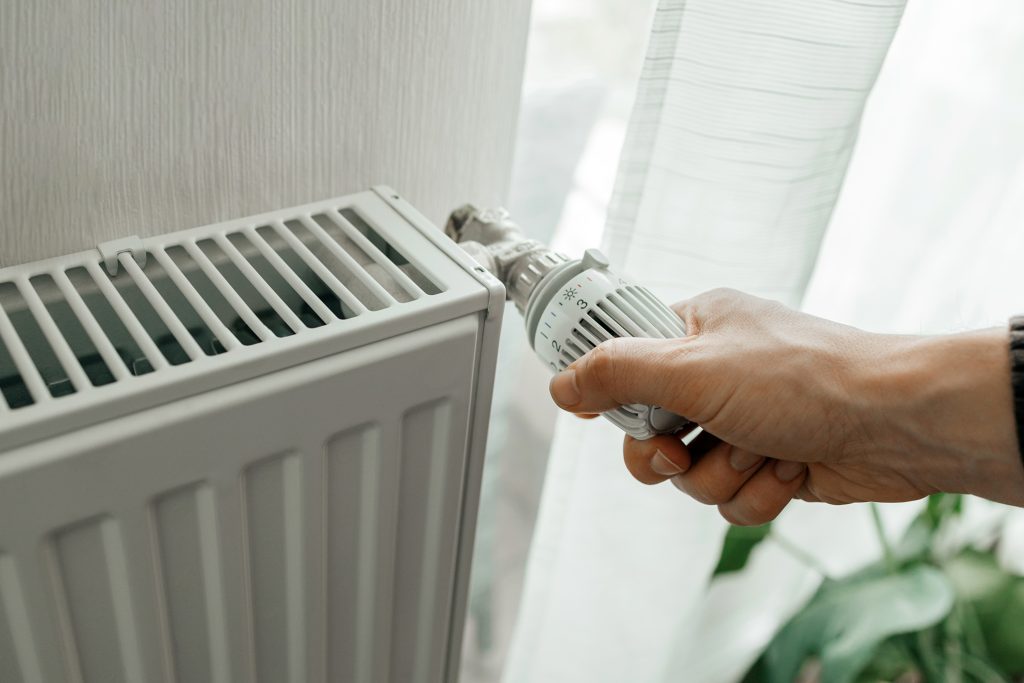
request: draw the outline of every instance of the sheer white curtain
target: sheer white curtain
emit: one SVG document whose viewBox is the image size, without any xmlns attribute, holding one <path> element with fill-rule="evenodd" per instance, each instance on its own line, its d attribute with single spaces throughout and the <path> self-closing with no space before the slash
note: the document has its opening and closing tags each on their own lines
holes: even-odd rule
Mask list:
<svg viewBox="0 0 1024 683">
<path fill-rule="evenodd" d="M 728 0 L 667 0 L 660 3 L 608 221 L 606 247 L 616 263 L 671 298 L 691 295 L 712 285 L 726 285 L 798 304 L 811 272 L 856 139 L 861 112 L 902 13 L 903 2 Z"/>
<path fill-rule="evenodd" d="M 912 3 L 867 110 L 865 105 L 902 15 L 904 3 L 876 1 L 663 0 L 659 5 L 607 223 L 605 246 L 616 266 L 672 301 L 715 286 L 732 286 L 878 331 L 937 332 L 1001 323 L 1009 313 L 1024 311 L 1019 269 L 1024 250 L 1024 8 L 1012 0 L 984 0 L 967 6 L 948 0 Z M 608 425 L 561 419 L 552 450 L 518 623 L 504 679 L 510 683 L 542 681 L 730 681 L 739 676 L 762 645 L 816 587 L 823 573 L 840 575 L 878 556 L 867 510 L 794 504 L 777 523 L 779 537 L 815 559 L 810 565 L 776 543 L 762 544 L 747 570 L 707 588 L 725 526 L 714 510 L 693 503 L 669 487 L 644 488 L 628 478 L 620 459 L 621 435 Z M 1004 508 L 976 503 L 966 526 L 1007 522 L 1021 536 L 1024 523 Z M 912 514 L 913 506 L 886 507 L 887 526 L 895 534 Z M 1021 544 L 1006 543 L 1004 561 L 1021 566 Z"/>
</svg>

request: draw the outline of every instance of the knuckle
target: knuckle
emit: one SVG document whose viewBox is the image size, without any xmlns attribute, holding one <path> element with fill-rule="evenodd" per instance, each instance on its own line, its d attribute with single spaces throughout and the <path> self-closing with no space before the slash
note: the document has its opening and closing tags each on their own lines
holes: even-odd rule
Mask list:
<svg viewBox="0 0 1024 683">
<path fill-rule="evenodd" d="M 620 352 L 622 339 L 614 339 L 603 342 L 592 350 L 585 356 L 584 373 L 598 388 L 603 390 L 613 382 L 615 370 Z"/>
<path fill-rule="evenodd" d="M 686 479 L 682 475 L 678 475 L 670 479 L 673 486 L 680 492 L 693 498 L 693 497 L 687 485 Z"/>
<path fill-rule="evenodd" d="M 770 502 L 760 499 L 756 499 L 748 502 L 742 515 L 747 521 L 747 525 L 757 525 L 764 524 L 773 520 L 778 516 L 780 509 L 775 505 Z"/>
<path fill-rule="evenodd" d="M 713 299 L 734 298 L 742 296 L 742 292 L 733 288 L 727 287 L 716 287 L 705 293 Z"/>
<path fill-rule="evenodd" d="M 711 506 L 720 505 L 728 501 L 723 501 L 712 497 L 703 492 L 695 491 L 691 491 L 689 494 L 695 501 L 704 505 Z"/>
<path fill-rule="evenodd" d="M 689 336 L 697 335 L 705 328 L 710 328 L 736 308 L 748 295 L 734 289 L 719 287 L 701 293 L 686 301 L 676 304 L 673 308 L 683 320 Z"/>
<path fill-rule="evenodd" d="M 728 499 L 712 489 L 698 482 L 691 481 L 684 477 L 677 477 L 672 480 L 677 488 L 687 494 L 696 501 L 705 505 L 720 505 L 726 503 Z"/>
<path fill-rule="evenodd" d="M 654 476 L 648 469 L 642 456 L 624 451 L 624 462 L 627 470 L 634 479 L 645 485 L 653 485 L 661 482 L 665 478 Z"/>
<path fill-rule="evenodd" d="M 745 298 L 747 295 L 740 291 L 732 288 L 724 287 L 718 287 L 705 292 L 699 296 L 704 304 L 710 307 L 720 309 L 731 304 L 738 302 Z"/>
<path fill-rule="evenodd" d="M 685 361 L 689 363 L 700 359 L 702 351 L 707 352 L 707 346 L 701 338 L 693 336 L 689 336 L 683 338 L 673 339 L 660 350 L 661 360 L 667 364 L 667 367 L 674 367 Z"/>
<path fill-rule="evenodd" d="M 746 526 L 750 525 L 746 521 L 739 517 L 733 509 L 728 506 L 722 505 L 718 506 L 719 514 L 730 524 L 736 526 Z"/>
<path fill-rule="evenodd" d="M 650 450 L 645 442 L 635 440 L 627 435 L 623 442 L 622 449 L 624 457 L 628 462 L 637 461 L 649 461 L 653 454 L 653 450 Z"/>
<path fill-rule="evenodd" d="M 672 311 L 681 319 L 686 330 L 686 337 L 693 337 L 700 334 L 706 321 L 709 311 L 707 303 L 703 298 L 704 295 L 699 295 L 692 298 L 681 301 L 676 303 L 671 306 Z"/>
</svg>

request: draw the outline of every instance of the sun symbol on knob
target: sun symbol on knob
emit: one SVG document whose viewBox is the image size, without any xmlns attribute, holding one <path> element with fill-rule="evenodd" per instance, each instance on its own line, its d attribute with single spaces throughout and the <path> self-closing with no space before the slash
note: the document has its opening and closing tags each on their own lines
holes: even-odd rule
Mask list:
<svg viewBox="0 0 1024 683">
<path fill-rule="evenodd" d="M 563 293 L 563 298 L 568 301 L 575 299 L 577 295 L 577 291 L 575 287 L 570 287 L 565 289 Z"/>
</svg>

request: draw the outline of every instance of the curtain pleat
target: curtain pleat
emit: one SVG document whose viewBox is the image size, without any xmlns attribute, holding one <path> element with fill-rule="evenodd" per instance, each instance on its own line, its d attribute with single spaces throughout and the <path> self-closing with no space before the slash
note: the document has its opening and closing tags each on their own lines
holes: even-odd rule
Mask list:
<svg viewBox="0 0 1024 683">
<path fill-rule="evenodd" d="M 861 113 L 903 12 L 903 1 L 801 0 L 662 0 L 658 6 L 608 217 L 604 248 L 620 272 L 651 287 L 669 302 L 717 286 L 729 286 L 798 305 L 811 273 L 856 140 Z M 724 526 L 715 509 L 700 505 L 667 486 L 644 488 L 628 477 L 621 462 L 621 433 L 599 421 L 588 423 L 562 418 L 553 446 L 529 563 L 520 613 L 504 679 L 509 683 L 600 683 L 731 680 L 788 612 L 815 587 L 818 578 L 796 568 L 766 589 L 774 599 L 756 631 L 759 641 L 701 653 L 701 667 L 678 661 L 679 641 L 700 631 L 709 576 L 717 560 Z"/>
<path fill-rule="evenodd" d="M 855 142 L 861 113 L 903 11 L 903 0 L 870 2 L 846 0 L 664 0 L 659 4 L 604 235 L 606 250 L 617 265 L 670 297 L 688 296 L 713 286 L 730 286 L 795 305 L 806 287 Z"/>
</svg>

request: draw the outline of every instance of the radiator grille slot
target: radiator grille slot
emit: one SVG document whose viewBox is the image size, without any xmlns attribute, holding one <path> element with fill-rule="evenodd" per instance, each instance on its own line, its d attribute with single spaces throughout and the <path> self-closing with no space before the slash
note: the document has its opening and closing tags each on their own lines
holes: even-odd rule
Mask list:
<svg viewBox="0 0 1024 683">
<path fill-rule="evenodd" d="M 84 267 L 77 267 L 56 275 L 58 282 L 62 276 L 67 279 L 68 284 L 61 293 L 76 312 L 76 316 L 85 326 L 90 319 L 94 322 L 97 332 L 89 336 L 103 357 L 108 368 L 118 379 L 131 375 L 141 375 L 152 372 L 154 368 L 140 345 L 112 304 L 100 291 L 91 273 Z M 73 306 L 76 300 L 82 304 L 78 307 Z M 107 353 L 102 355 L 105 348 Z"/>
<path fill-rule="evenodd" d="M 53 276 L 49 275 L 42 275 L 31 278 L 30 283 L 44 303 L 48 314 L 59 328 L 59 332 L 67 342 L 73 354 L 80 364 L 90 383 L 94 386 L 102 386 L 116 381 L 116 377 L 102 357 L 79 318 L 75 315 L 67 300 L 62 297 Z"/>
<path fill-rule="evenodd" d="M 161 315 L 162 310 L 158 312 L 158 306 L 169 308 L 166 302 L 162 300 L 149 279 L 155 269 L 147 265 L 148 274 L 136 266 L 142 275 L 138 277 L 123 269 L 115 276 L 108 278 L 116 291 L 115 303 L 121 301 L 128 307 L 128 315 L 139 323 L 147 336 L 155 345 L 163 359 L 170 365 L 179 365 L 189 362 L 191 354 L 185 349 L 191 349 L 195 342 L 190 337 L 180 320 L 173 316 Z M 94 278 L 101 280 L 107 276 L 101 272 L 94 272 Z M 98 269 L 100 264 L 94 263 L 90 266 Z"/>
<path fill-rule="evenodd" d="M 353 317 L 357 313 L 354 309 L 344 303 L 342 299 L 343 293 L 339 294 L 322 279 L 321 275 L 308 265 L 288 244 L 285 238 L 269 225 L 255 229 L 258 236 L 280 259 L 283 266 L 289 269 L 293 275 L 311 296 L 316 298 L 311 305 L 317 308 L 318 313 L 327 323 L 336 318 L 341 319 Z"/>
<path fill-rule="evenodd" d="M 204 257 L 197 262 L 183 246 L 172 246 L 163 251 L 154 251 L 153 256 L 164 265 L 165 270 L 174 280 L 177 289 L 191 301 L 197 301 L 196 308 L 206 324 L 216 335 L 220 347 L 227 349 L 234 348 L 239 344 L 248 345 L 258 343 L 261 339 L 249 324 L 247 318 L 258 320 L 242 299 L 224 279 L 223 287 L 216 286 L 206 270 L 213 270 L 215 277 L 222 278 L 215 266 Z"/>
<path fill-rule="evenodd" d="M 23 348 L 36 369 L 35 379 L 30 375 L 23 378 L 33 393 L 44 393 L 40 390 L 43 386 L 52 397 L 64 396 L 75 392 L 76 388 L 65 369 L 61 364 L 51 344 L 52 336 L 48 339 L 34 313 L 30 311 L 24 293 L 32 296 L 31 288 L 22 281 L 16 285 L 10 282 L 0 284 L 0 303 L 3 307 L 12 328 L 22 341 Z M 34 389 L 31 383 L 38 377 Z"/>
<path fill-rule="evenodd" d="M 262 345 L 266 342 L 303 335 L 441 293 L 445 288 L 412 254 L 397 247 L 375 223 L 351 207 L 321 208 L 315 211 L 225 228 L 213 227 L 149 241 L 143 267 L 127 252 L 117 255 L 117 273 L 110 276 L 96 255 L 39 263 L 33 271 L 22 266 L 0 277 L 0 414 L 110 385 Z"/>
<path fill-rule="evenodd" d="M 203 354 L 210 356 L 223 353 L 226 349 L 210 328 L 204 321 L 182 291 L 171 278 L 165 266 L 157 259 L 149 259 L 143 271 L 146 275 L 161 298 L 165 301 L 171 312 L 179 321 L 188 335 L 184 342 L 188 345 L 188 337 L 193 340 Z"/>
<path fill-rule="evenodd" d="M 412 264 L 400 250 L 387 240 L 374 228 L 353 208 L 342 208 L 337 211 L 342 217 L 346 219 L 368 239 L 387 258 L 404 272 L 423 293 L 430 294 L 436 294 L 440 291 L 436 285 L 422 273 L 418 267 Z"/>
<path fill-rule="evenodd" d="M 428 294 L 436 294 L 439 290 L 421 271 L 374 229 L 353 209 L 343 208 L 313 215 L 313 220 L 317 227 L 330 237 L 327 242 L 333 241 L 343 246 L 356 260 L 362 270 L 371 275 L 379 288 L 375 288 L 375 293 L 387 300 L 405 303 Z M 425 289 L 415 281 L 424 283 Z"/>
<path fill-rule="evenodd" d="M 332 284 L 333 291 L 356 313 L 367 310 L 376 311 L 387 307 L 390 297 L 380 284 L 369 275 L 350 252 L 332 239 L 327 232 L 322 233 L 327 242 L 320 239 L 322 228 L 311 219 L 284 222 L 284 229 L 276 231 L 307 261 L 321 264 L 323 270 L 318 273 L 323 281 Z"/>
<path fill-rule="evenodd" d="M 2 400 L 0 406 L 6 405 L 12 408 L 18 408 L 33 404 L 32 398 L 27 386 L 20 374 L 16 370 L 12 357 L 2 339 L 0 339 L 0 366 L 6 370 L 0 377 L 0 392 Z"/>
<path fill-rule="evenodd" d="M 277 295 L 272 293 L 269 298 L 277 303 L 276 307 L 267 301 L 266 294 L 272 291 L 268 284 L 257 278 L 251 278 L 238 267 L 239 262 L 245 263 L 242 257 L 233 262 L 228 254 L 233 252 L 233 247 L 225 240 L 219 243 L 210 238 L 198 242 L 195 247 L 220 275 L 228 287 L 239 295 L 247 308 L 255 314 L 257 323 L 255 330 L 269 331 L 273 336 L 280 337 L 290 336 L 303 327 L 294 317 Z M 223 246 L 225 242 L 229 244 L 227 254 Z M 199 256 L 195 251 L 189 250 L 194 258 Z M 263 334 L 260 339 L 265 340 L 269 335 Z M 290 325 L 285 318 L 293 319 Z M 256 287 L 263 285 L 262 292 Z"/>
</svg>

